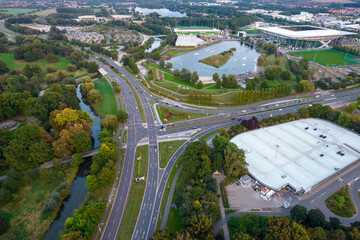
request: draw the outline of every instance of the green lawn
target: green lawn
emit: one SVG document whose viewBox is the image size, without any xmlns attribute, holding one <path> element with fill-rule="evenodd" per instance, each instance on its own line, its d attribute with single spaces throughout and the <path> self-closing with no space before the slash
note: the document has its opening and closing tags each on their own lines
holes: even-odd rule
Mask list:
<svg viewBox="0 0 360 240">
<path fill-rule="evenodd" d="M 115 97 L 114 93 L 110 85 L 105 78 L 101 79 L 97 80 L 93 83 L 95 84 L 95 89 L 99 90 L 103 99 L 95 107 L 96 112 L 102 117 L 103 117 L 108 114 L 115 115 L 116 117 L 117 113 L 117 109 Z"/>
<path fill-rule="evenodd" d="M 187 49 L 185 50 L 176 50 L 168 51 L 166 54 L 172 57 L 176 57 L 177 56 L 181 53 L 184 53 L 192 51 L 194 49 Z"/>
<path fill-rule="evenodd" d="M 159 144 L 159 162 L 160 168 L 165 168 L 167 164 L 172 156 L 181 145 L 185 142 L 187 142 L 184 140 L 177 140 L 179 141 L 161 142 Z"/>
<path fill-rule="evenodd" d="M 319 63 L 325 66 L 344 65 L 357 64 L 359 63 L 353 60 L 349 60 L 352 58 L 356 58 L 356 56 L 348 54 L 345 53 L 332 50 L 318 50 L 314 51 L 304 51 L 290 52 L 298 56 L 300 56 Z"/>
<path fill-rule="evenodd" d="M 134 178 L 137 177 L 145 176 L 145 181 L 140 182 L 136 182 L 132 179 L 131 189 L 130 190 L 128 199 L 125 210 L 123 215 L 122 220 L 119 231 L 117 235 L 117 239 L 131 239 L 136 223 L 138 215 L 140 211 L 142 200 L 146 185 L 147 170 L 148 162 L 148 145 L 144 146 L 139 146 L 136 151 L 133 176 Z M 141 155 L 141 160 L 135 160 Z"/>
<path fill-rule="evenodd" d="M 201 113 L 186 112 L 178 110 L 170 109 L 172 108 L 167 108 L 163 106 L 158 104 L 156 107 L 159 114 L 160 120 L 161 118 L 162 123 L 173 123 L 187 120 L 200 118 L 205 117 L 208 115 Z M 164 121 L 165 117 L 169 121 L 165 122 Z M 163 113 L 163 111 L 168 112 L 169 112 L 169 114 Z M 172 116 L 172 118 L 169 118 L 169 116 Z"/>
<path fill-rule="evenodd" d="M 67 65 L 72 62 L 62 57 L 58 57 L 58 62 L 54 63 L 50 63 L 45 59 L 40 60 L 32 62 L 27 62 L 20 60 L 16 60 L 14 59 L 14 55 L 11 53 L 1 53 L 0 55 L 0 59 L 5 62 L 5 63 L 10 70 L 17 69 L 21 69 L 27 64 L 35 64 L 39 65 L 44 71 L 48 66 L 52 66 L 57 70 L 66 70 Z"/>
<path fill-rule="evenodd" d="M 152 67 L 160 70 L 167 73 L 172 74 L 172 71 L 170 70 L 155 64 L 151 62 L 149 62 L 148 65 Z"/>
<path fill-rule="evenodd" d="M 36 9 L 20 8 L 0 8 L 0 12 L 5 12 L 3 13 L 14 15 L 26 13 L 36 10 Z"/>
<path fill-rule="evenodd" d="M 36 12 L 31 14 L 32 15 L 44 16 L 48 16 L 50 14 L 56 13 L 56 9 L 54 8 L 50 8 L 52 9 L 47 9 Z"/>
<path fill-rule="evenodd" d="M 212 66 L 218 68 L 226 64 L 229 59 L 233 56 L 233 54 L 236 50 L 236 48 L 235 48 L 223 52 L 219 54 L 213 55 L 201 60 L 199 60 L 199 62 Z"/>
<path fill-rule="evenodd" d="M 353 203 L 350 198 L 349 194 L 348 185 L 336 192 L 328 198 L 326 200 L 326 205 L 329 210 L 335 214 L 341 217 L 349 218 L 355 215 L 356 213 L 356 209 Z"/>
</svg>

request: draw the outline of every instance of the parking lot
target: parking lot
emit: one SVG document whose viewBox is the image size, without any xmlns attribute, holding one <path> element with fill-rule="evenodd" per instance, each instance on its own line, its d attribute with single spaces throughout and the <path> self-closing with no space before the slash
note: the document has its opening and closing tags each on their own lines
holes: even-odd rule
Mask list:
<svg viewBox="0 0 360 240">
<path fill-rule="evenodd" d="M 285 199 L 277 193 L 271 199 L 267 201 L 261 198 L 260 193 L 255 191 L 252 186 L 256 184 L 253 180 L 246 185 L 238 184 L 234 183 L 227 186 L 226 187 L 227 194 L 231 209 L 235 209 L 241 211 L 266 211 L 271 209 L 276 208 L 282 207 L 286 199 Z"/>
</svg>

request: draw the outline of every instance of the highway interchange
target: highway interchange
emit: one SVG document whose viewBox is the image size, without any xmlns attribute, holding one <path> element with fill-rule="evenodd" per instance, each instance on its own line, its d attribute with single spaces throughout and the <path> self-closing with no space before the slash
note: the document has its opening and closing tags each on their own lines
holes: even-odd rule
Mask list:
<svg viewBox="0 0 360 240">
<path fill-rule="evenodd" d="M 107 63 L 106 65 L 95 59 L 91 59 L 107 72 L 116 83 L 120 86 L 126 109 L 129 115 L 128 126 L 128 137 L 126 153 L 122 172 L 120 182 L 107 223 L 102 233 L 101 239 L 115 239 L 117 235 L 122 219 L 133 177 L 132 175 L 133 171 L 136 147 L 141 139 L 147 138 L 149 142 L 149 159 L 148 172 L 146 178 L 146 187 L 141 207 L 133 234 L 132 239 L 147 239 L 151 237 L 156 228 L 162 198 L 170 172 L 177 159 L 189 143 L 195 141 L 201 136 L 216 129 L 233 125 L 239 123 L 238 118 L 245 119 L 255 116 L 259 119 L 295 112 L 299 109 L 315 103 L 331 105 L 338 105 L 347 103 L 355 100 L 360 93 L 360 89 L 356 89 L 334 93 L 327 93 L 316 95 L 303 95 L 295 97 L 289 97 L 265 102 L 249 105 L 241 108 L 237 107 L 233 107 L 210 109 L 201 109 L 191 108 L 187 106 L 169 104 L 169 101 L 160 99 L 150 94 L 144 90 L 137 80 L 116 62 L 104 56 L 94 53 L 97 58 L 103 58 Z M 153 148 L 157 145 L 157 136 L 164 134 L 177 133 L 193 129 L 194 126 L 204 131 L 190 139 L 178 149 L 170 160 L 165 169 L 159 169 L 158 164 L 158 155 Z M 189 112 L 198 112 L 212 114 L 218 114 L 206 118 L 189 120 L 169 126 L 165 132 L 159 128 L 160 125 L 155 126 L 152 111 L 148 101 L 150 100 L 169 107 Z M 145 112 L 146 120 L 146 124 L 142 124 L 139 109 L 132 90 L 124 79 L 115 73 L 111 68 L 117 69 L 135 88 L 136 93 L 140 98 L 141 103 Z M 208 120 L 214 120 L 211 122 L 201 123 Z"/>
</svg>

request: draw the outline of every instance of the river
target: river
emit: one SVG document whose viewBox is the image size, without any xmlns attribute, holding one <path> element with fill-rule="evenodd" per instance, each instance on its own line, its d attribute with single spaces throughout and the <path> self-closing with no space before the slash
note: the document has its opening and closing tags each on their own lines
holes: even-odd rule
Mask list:
<svg viewBox="0 0 360 240">
<path fill-rule="evenodd" d="M 158 37 L 154 37 L 154 41 L 150 48 L 146 49 L 145 52 L 150 52 L 159 47 L 161 43 L 163 40 L 162 38 Z"/>
<path fill-rule="evenodd" d="M 141 13 L 145 15 L 147 15 L 155 12 L 159 14 L 162 17 L 178 17 L 178 18 L 182 17 L 186 17 L 186 14 L 180 13 L 182 12 L 174 11 L 170 11 L 170 10 L 165 8 L 157 9 L 153 9 L 137 7 L 136 6 L 135 11 L 136 11 Z"/>
<path fill-rule="evenodd" d="M 90 170 L 90 166 L 92 162 L 91 158 L 86 158 L 84 163 L 80 165 L 77 175 L 70 189 L 70 196 L 63 201 L 62 205 L 58 214 L 45 236 L 44 240 L 53 240 L 57 239 L 60 232 L 64 231 L 64 226 L 66 219 L 73 216 L 74 210 L 79 208 L 84 201 L 87 195 L 88 191 L 86 187 L 86 179 L 88 174 Z M 98 137 L 97 137 L 101 130 L 101 118 L 95 115 L 91 108 L 83 102 L 82 97 L 80 90 L 81 83 L 77 87 L 77 96 L 80 100 L 80 104 L 81 110 L 88 112 L 90 116 L 94 121 L 93 125 L 91 128 L 93 143 L 94 148 L 98 148 L 100 144 Z"/>
<path fill-rule="evenodd" d="M 243 44 L 239 41 L 222 41 L 222 42 L 187 53 L 173 58 L 169 60 L 173 65 L 173 69 L 177 69 L 181 70 L 183 68 L 189 69 L 192 72 L 196 70 L 199 76 L 210 77 L 216 72 L 221 76 L 223 73 L 227 74 L 231 73 L 236 75 L 247 72 L 252 72 L 256 71 L 257 59 L 261 54 L 254 48 L 249 47 L 248 45 Z M 198 61 L 210 56 L 218 54 L 233 48 L 237 48 L 233 56 L 229 59 L 227 63 L 219 68 L 214 67 L 200 62 Z"/>
</svg>

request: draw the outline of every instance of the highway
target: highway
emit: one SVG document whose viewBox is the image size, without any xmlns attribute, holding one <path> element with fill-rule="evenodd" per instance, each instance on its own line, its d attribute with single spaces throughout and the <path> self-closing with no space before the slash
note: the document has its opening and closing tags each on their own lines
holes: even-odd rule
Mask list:
<svg viewBox="0 0 360 240">
<path fill-rule="evenodd" d="M 176 123 L 174 126 L 179 128 L 167 129 L 166 134 L 176 133 L 193 129 L 194 125 L 204 131 L 189 140 L 177 150 L 164 170 L 159 170 L 158 165 L 158 156 L 154 148 L 157 144 L 157 135 L 165 133 L 155 126 L 152 113 L 147 98 L 164 105 L 170 105 L 165 102 L 154 97 L 142 89 L 136 79 L 120 66 L 108 58 L 95 53 L 95 56 L 103 58 L 109 64 L 120 71 L 130 82 L 137 90 L 139 96 L 145 112 L 147 123 L 147 128 L 144 128 L 139 120 L 140 118 L 139 112 L 135 108 L 132 120 L 129 117 L 128 144 L 123 171 L 119 187 L 102 239 L 115 239 L 116 235 L 118 231 L 126 202 L 132 178 L 133 162 L 136 146 L 139 140 L 144 137 L 149 137 L 149 159 L 148 174 L 146 180 L 146 187 L 140 211 L 133 234 L 132 239 L 147 239 L 151 237 L 156 227 L 161 202 L 166 183 L 171 170 L 177 159 L 189 143 L 195 141 L 201 136 L 213 130 L 238 123 L 238 118 L 245 119 L 255 116 L 259 119 L 280 115 L 296 112 L 300 108 L 305 107 L 315 102 L 320 104 L 337 105 L 350 102 L 355 101 L 360 91 L 360 89 L 356 89 L 334 93 L 329 93 L 309 96 L 305 98 L 295 100 L 288 97 L 287 98 L 272 100 L 277 102 L 259 106 L 250 105 L 243 109 L 235 108 L 205 110 L 193 109 L 186 107 L 172 105 L 171 108 L 187 111 L 217 114 L 221 113 L 222 115 L 208 117 L 213 119 L 228 117 L 228 119 L 219 120 L 215 122 L 203 123 L 204 119 L 195 119 L 187 121 L 184 123 Z M 95 60 L 120 86 L 125 99 L 127 99 L 127 112 L 131 112 L 131 108 L 135 106 L 136 102 L 128 85 L 107 66 Z M 185 124 L 194 124 L 191 126 L 182 126 Z M 123 196 L 118 200 L 118 196 Z M 230 117 L 236 117 L 232 120 Z"/>
</svg>

